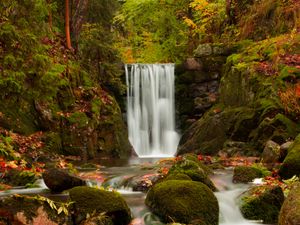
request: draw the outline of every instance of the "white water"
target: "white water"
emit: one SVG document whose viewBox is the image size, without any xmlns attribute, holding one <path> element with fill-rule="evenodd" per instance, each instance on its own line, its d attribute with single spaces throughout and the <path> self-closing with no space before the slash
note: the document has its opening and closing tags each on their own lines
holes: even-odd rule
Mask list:
<svg viewBox="0 0 300 225">
<path fill-rule="evenodd" d="M 244 219 L 239 209 L 237 202 L 238 196 L 244 192 L 250 185 L 238 184 L 232 184 L 232 174 L 223 171 L 214 177 L 212 178 L 215 184 L 220 191 L 215 193 L 216 197 L 217 197 L 220 209 L 220 225 L 250 225 L 259 224 L 259 221 L 251 221 Z M 217 183 L 220 182 L 222 183 Z"/>
<path fill-rule="evenodd" d="M 129 139 L 139 157 L 167 157 L 175 155 L 179 140 L 179 136 L 175 130 L 175 112 L 174 89 L 174 64 L 131 64 L 125 66 L 127 89 L 127 118 Z"/>
</svg>

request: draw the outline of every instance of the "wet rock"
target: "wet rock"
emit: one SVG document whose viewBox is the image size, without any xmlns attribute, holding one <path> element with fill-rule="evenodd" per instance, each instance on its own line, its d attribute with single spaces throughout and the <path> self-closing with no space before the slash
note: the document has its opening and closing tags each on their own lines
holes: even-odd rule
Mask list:
<svg viewBox="0 0 300 225">
<path fill-rule="evenodd" d="M 69 225 L 73 225 L 72 221 L 71 216 L 68 216 L 63 212 L 59 214 L 55 209 L 50 207 L 49 203 L 46 202 L 47 198 L 43 198 L 43 200 L 37 200 L 42 198 L 39 196 L 23 196 L 19 195 L 17 196 L 13 196 L 0 199 L 0 224 L 4 224 L 23 225 L 27 224 L 42 225 L 56 225 L 60 224 Z M 48 199 L 48 201 L 56 205 L 57 209 L 61 207 L 63 203 L 51 201 L 53 200 Z M 66 209 L 69 212 L 68 206 Z"/>
<path fill-rule="evenodd" d="M 262 171 L 257 168 L 246 166 L 238 166 L 234 168 L 233 177 L 233 182 L 236 183 L 245 183 L 252 182 L 254 178 L 259 178 L 263 177 Z"/>
<path fill-rule="evenodd" d="M 158 215 L 166 222 L 174 222 L 190 224 L 203 224 L 218 225 L 219 209 L 217 200 L 212 191 L 205 185 L 199 182 L 184 180 L 168 180 L 157 184 L 149 190 L 146 199 L 145 203 L 154 213 Z"/>
<path fill-rule="evenodd" d="M 153 174 L 147 174 L 143 176 L 141 176 L 133 177 L 130 182 L 130 186 L 132 186 L 133 190 L 134 191 L 138 191 L 147 192 L 149 189 L 151 187 L 160 180 L 162 179 L 162 178 L 161 174 L 157 174 L 155 173 Z"/>
<path fill-rule="evenodd" d="M 289 147 L 287 155 L 279 169 L 279 174 L 282 178 L 287 179 L 293 177 L 294 175 L 299 176 L 300 174 L 300 135 L 298 135 L 295 140 L 293 144 Z"/>
<path fill-rule="evenodd" d="M 109 217 L 115 225 L 126 225 L 130 222 L 131 218 L 131 213 L 129 208 L 122 196 L 117 193 L 101 190 L 95 188 L 87 187 L 75 187 L 69 191 L 71 201 L 74 201 L 74 205 L 76 218 L 76 222 L 79 223 L 86 219 L 86 216 L 95 213 L 99 215 L 102 213 Z"/>
<path fill-rule="evenodd" d="M 292 188 L 284 202 L 281 208 L 279 216 L 279 225 L 299 225 L 300 223 L 300 184 L 299 182 L 295 184 L 294 184 Z"/>
<path fill-rule="evenodd" d="M 266 144 L 261 157 L 262 157 L 262 163 L 268 165 L 268 168 L 272 168 L 274 165 L 274 164 L 278 162 L 280 157 L 280 145 L 275 142 L 271 140 L 268 140 Z"/>
<path fill-rule="evenodd" d="M 169 172 L 169 176 L 173 174 L 184 174 L 188 176 L 194 181 L 196 181 L 201 182 L 209 187 L 212 191 L 216 191 L 217 190 L 215 186 L 211 180 L 209 179 L 208 175 L 211 171 L 210 169 L 197 159 L 197 157 L 192 154 L 187 154 L 182 157 L 182 159 L 178 161 L 170 168 Z"/>
<path fill-rule="evenodd" d="M 81 186 L 86 185 L 85 181 L 66 172 L 62 170 L 54 168 L 47 170 L 43 173 L 43 178 L 45 183 L 50 190 L 54 192 L 62 192 L 62 191 L 70 189 L 77 186 Z"/>
<path fill-rule="evenodd" d="M 241 212 L 246 219 L 253 220 L 261 220 L 265 223 L 272 224 L 277 222 L 280 209 L 283 203 L 284 199 L 284 195 L 281 187 L 277 186 L 269 186 L 265 185 L 263 186 L 259 186 L 253 187 L 244 194 L 241 198 L 241 203 L 240 208 Z"/>
</svg>

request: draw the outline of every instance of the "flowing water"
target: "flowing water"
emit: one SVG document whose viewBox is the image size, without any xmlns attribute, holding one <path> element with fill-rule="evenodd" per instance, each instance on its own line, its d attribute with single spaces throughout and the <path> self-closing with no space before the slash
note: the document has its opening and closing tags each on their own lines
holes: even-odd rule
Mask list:
<svg viewBox="0 0 300 225">
<path fill-rule="evenodd" d="M 175 129 L 175 111 L 174 88 L 174 64 L 129 64 L 125 66 L 127 89 L 127 119 L 129 139 L 136 152 L 140 158 L 145 157 L 165 157 L 174 156 L 176 152 L 179 137 Z"/>
<path fill-rule="evenodd" d="M 107 167 L 103 170 L 109 178 L 106 182 L 100 185 L 113 187 L 123 195 L 131 209 L 134 219 L 132 225 L 164 225 L 164 223 L 146 207 L 144 203 L 146 196 L 146 194 L 142 192 L 136 192 L 132 190 L 132 184 L 124 181 L 131 177 L 138 176 L 142 176 L 146 174 L 154 173 L 156 171 L 151 169 L 151 164 L 159 159 L 134 159 L 128 162 L 128 165 L 121 164 L 122 166 L 115 165 L 112 167 Z M 261 224 L 260 221 L 251 221 L 244 219 L 239 210 L 237 202 L 238 196 L 246 190 L 250 185 L 232 183 L 232 170 L 217 170 L 211 178 L 220 192 L 214 192 L 219 202 L 220 212 L 220 225 L 248 225 Z M 145 169 L 146 164 L 150 169 Z"/>
<path fill-rule="evenodd" d="M 89 180 L 87 184 L 95 186 L 96 185 L 106 187 L 110 187 L 119 192 L 126 200 L 131 210 L 134 220 L 132 221 L 132 225 L 164 225 L 164 223 L 146 207 L 144 202 L 146 197 L 146 193 L 137 191 L 133 191 L 132 184 L 134 182 L 129 182 L 131 178 L 138 177 L 148 174 L 155 173 L 155 162 L 159 159 L 142 159 L 136 158 L 129 161 L 100 161 L 99 164 L 104 165 L 100 170 L 94 172 L 99 172 L 106 178 L 106 182 L 100 182 L 96 180 Z M 221 170 L 214 173 L 216 174 L 210 177 L 220 192 L 215 192 L 220 208 L 220 225 L 249 225 L 260 224 L 259 221 L 248 221 L 243 218 L 237 206 L 237 197 L 249 187 L 249 185 L 239 184 L 232 184 L 232 170 Z M 66 198 L 67 194 L 58 194 L 52 195 L 41 180 L 40 183 L 40 188 L 24 189 L 17 188 L 9 191 L 0 192 L 0 197 L 18 193 L 19 194 L 37 194 L 44 195 L 51 198 Z M 85 169 L 81 171 L 84 173 Z"/>
</svg>

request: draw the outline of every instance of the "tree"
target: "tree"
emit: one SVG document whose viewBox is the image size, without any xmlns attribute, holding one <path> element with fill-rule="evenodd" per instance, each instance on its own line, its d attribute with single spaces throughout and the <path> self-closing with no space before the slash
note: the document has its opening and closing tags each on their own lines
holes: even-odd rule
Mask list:
<svg viewBox="0 0 300 225">
<path fill-rule="evenodd" d="M 72 48 L 71 44 L 70 29 L 70 13 L 69 0 L 65 0 L 65 26 L 66 42 L 67 48 L 70 49 Z"/>
</svg>

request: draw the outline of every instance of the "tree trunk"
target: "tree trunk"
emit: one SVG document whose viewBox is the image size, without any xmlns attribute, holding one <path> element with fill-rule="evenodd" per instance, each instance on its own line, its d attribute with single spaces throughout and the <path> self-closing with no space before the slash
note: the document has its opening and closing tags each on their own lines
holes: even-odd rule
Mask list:
<svg viewBox="0 0 300 225">
<path fill-rule="evenodd" d="M 70 49 L 72 48 L 71 43 L 70 32 L 70 28 L 69 13 L 70 9 L 69 8 L 69 0 L 65 0 L 65 26 L 66 40 L 67 48 Z"/>
</svg>

